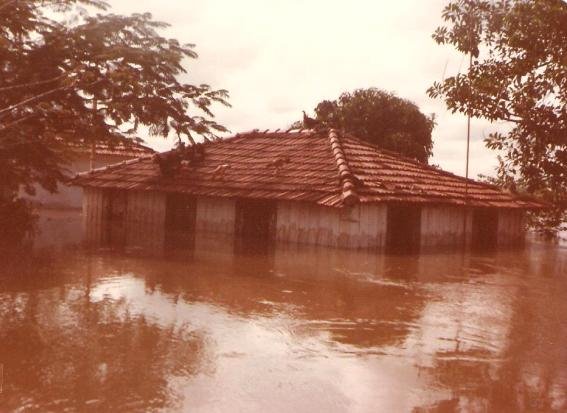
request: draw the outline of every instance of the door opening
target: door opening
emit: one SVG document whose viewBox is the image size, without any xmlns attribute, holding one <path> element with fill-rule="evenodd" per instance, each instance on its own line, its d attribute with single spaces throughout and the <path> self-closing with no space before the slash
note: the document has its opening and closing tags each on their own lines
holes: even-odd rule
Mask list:
<svg viewBox="0 0 567 413">
<path fill-rule="evenodd" d="M 473 211 L 472 230 L 472 248 L 479 250 L 487 250 L 494 249 L 497 244 L 498 216 L 498 211 L 486 208 L 484 209 L 477 209 Z"/>
<path fill-rule="evenodd" d="M 127 192 L 120 190 L 109 190 L 104 192 L 105 208 L 104 213 L 105 229 L 103 237 L 103 244 L 107 246 L 121 248 L 125 246 L 126 242 L 126 223 L 127 201 Z"/>
<path fill-rule="evenodd" d="M 183 194 L 176 194 L 168 194 L 166 200 L 165 229 L 165 246 L 168 248 L 180 248 L 184 249 L 188 248 L 192 249 L 194 247 L 195 239 L 196 205 L 196 200 L 194 196 Z"/>
<path fill-rule="evenodd" d="M 420 249 L 421 231 L 421 206 L 393 204 L 388 206 L 387 219 L 386 246 L 386 252 L 390 253 L 407 254 L 418 253 Z"/>
<path fill-rule="evenodd" d="M 263 200 L 238 200 L 236 203 L 236 223 L 235 221 L 236 248 L 238 252 L 264 252 L 272 249 L 275 244 L 277 208 L 276 202 Z"/>
</svg>

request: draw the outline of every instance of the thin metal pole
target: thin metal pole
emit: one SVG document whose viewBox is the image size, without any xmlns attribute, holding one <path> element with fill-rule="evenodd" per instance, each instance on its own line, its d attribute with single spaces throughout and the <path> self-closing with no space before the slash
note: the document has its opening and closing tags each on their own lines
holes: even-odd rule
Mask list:
<svg viewBox="0 0 567 413">
<path fill-rule="evenodd" d="M 467 135 L 466 158 L 466 172 L 465 176 L 467 179 L 466 183 L 465 200 L 466 202 L 468 199 L 468 187 L 469 169 L 469 165 L 470 143 L 470 137 L 471 121 L 471 117 L 470 110 L 468 111 L 467 122 Z M 469 58 L 469 72 L 472 65 L 472 53 L 470 53 Z"/>
<path fill-rule="evenodd" d="M 467 112 L 467 133 L 466 156 L 466 162 L 465 179 L 466 177 L 465 186 L 465 200 L 463 232 L 463 247 L 466 248 L 467 230 L 467 221 L 469 209 L 468 207 L 469 177 L 469 168 L 470 146 L 470 138 L 471 122 L 471 118 L 470 109 Z M 470 72 L 472 65 L 472 51 L 469 54 L 469 80 L 470 78 Z"/>
</svg>

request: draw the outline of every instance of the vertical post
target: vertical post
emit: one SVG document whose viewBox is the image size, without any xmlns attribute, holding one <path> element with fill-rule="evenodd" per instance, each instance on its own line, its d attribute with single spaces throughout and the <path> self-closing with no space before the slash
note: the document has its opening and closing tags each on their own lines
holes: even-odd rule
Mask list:
<svg viewBox="0 0 567 413">
<path fill-rule="evenodd" d="M 465 185 L 465 199 L 463 231 L 463 248 L 466 248 L 467 232 L 467 221 L 469 210 L 469 168 L 470 146 L 471 115 L 470 108 L 467 112 L 467 142 L 466 146 Z M 472 47 L 473 41 L 472 24 L 472 10 L 468 20 L 469 32 L 468 39 L 469 43 L 468 47 L 469 57 L 469 67 L 468 71 L 469 85 L 469 91 L 471 86 L 470 83 L 472 63 Z"/>
<path fill-rule="evenodd" d="M 471 117 L 470 109 L 467 114 L 467 134 L 466 153 L 465 176 L 466 179 L 465 184 L 465 203 L 464 214 L 463 237 L 463 245 L 466 249 L 467 231 L 467 221 L 469 209 L 469 199 L 468 195 L 469 189 L 469 168 L 470 146 Z M 472 64 L 472 52 L 469 52 L 469 77 Z"/>
<path fill-rule="evenodd" d="M 471 117 L 470 110 L 468 111 L 467 122 L 467 134 L 466 157 L 466 172 L 465 176 L 467 179 L 465 189 L 466 189 L 465 194 L 465 201 L 469 200 L 468 199 L 468 187 L 469 169 L 469 165 L 470 143 L 470 139 L 471 121 Z M 469 72 L 472 65 L 472 52 L 469 56 Z"/>
<path fill-rule="evenodd" d="M 94 168 L 95 147 L 95 146 L 94 142 L 92 142 L 91 145 L 90 157 L 89 164 L 89 168 L 91 172 Z"/>
<path fill-rule="evenodd" d="M 91 142 L 90 159 L 89 165 L 89 169 L 92 171 L 94 168 L 95 154 L 96 150 L 95 145 L 95 141 L 94 138 Z M 93 97 L 93 109 L 92 107 L 93 113 L 93 130 L 97 130 L 94 128 L 94 124 L 96 120 L 97 106 L 97 101 L 95 97 Z"/>
</svg>

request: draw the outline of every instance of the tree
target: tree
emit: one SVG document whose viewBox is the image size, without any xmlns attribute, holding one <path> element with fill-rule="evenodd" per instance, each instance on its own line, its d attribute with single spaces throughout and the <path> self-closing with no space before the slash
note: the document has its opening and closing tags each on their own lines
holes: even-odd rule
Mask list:
<svg viewBox="0 0 567 413">
<path fill-rule="evenodd" d="M 109 6 L 100 0 L 0 0 L 0 134 L 0 195 L 4 204 L 14 201 L 21 187 L 31 194 L 36 183 L 51 191 L 55 191 L 58 183 L 65 179 L 66 143 L 75 142 L 89 145 L 99 140 L 111 144 L 121 137 L 133 138 L 139 125 L 147 126 L 152 135 L 168 136 L 171 132 L 194 143 L 194 135 L 200 135 L 207 139 L 214 139 L 217 132 L 225 132 L 225 128 L 214 121 L 210 106 L 216 102 L 227 106 L 228 91 L 211 89 L 207 84 L 195 85 L 181 82 L 178 77 L 185 72 L 184 59 L 197 57 L 192 44 L 182 45 L 177 40 L 161 37 L 157 31 L 167 25 L 154 21 L 148 13 L 125 16 L 106 13 L 91 16 L 86 10 L 94 8 L 105 12 Z M 10 217 L 2 216 L 0 225 Z"/>
<path fill-rule="evenodd" d="M 323 126 L 345 130 L 362 139 L 389 150 L 395 151 L 403 155 L 426 163 L 432 152 L 432 142 L 431 135 L 434 124 L 433 116 L 429 118 L 420 112 L 415 104 L 405 99 L 400 98 L 391 93 L 374 88 L 358 89 L 352 92 L 345 92 L 336 100 L 332 101 L 324 100 L 315 107 L 316 119 Z"/>
<path fill-rule="evenodd" d="M 472 56 L 472 63 L 468 71 L 435 83 L 428 91 L 430 97 L 442 97 L 450 110 L 493 121 L 507 121 L 511 126 L 509 133 L 492 133 L 485 140 L 487 146 L 502 153 L 495 181 L 508 184 L 514 182 L 517 187 L 541 196 L 555 206 L 533 220 L 536 227 L 549 233 L 556 232 L 567 219 L 567 59 L 567 3 L 560 0 L 452 0 L 441 13 L 447 25 L 438 28 L 432 36 L 437 43 L 451 45 Z"/>
</svg>

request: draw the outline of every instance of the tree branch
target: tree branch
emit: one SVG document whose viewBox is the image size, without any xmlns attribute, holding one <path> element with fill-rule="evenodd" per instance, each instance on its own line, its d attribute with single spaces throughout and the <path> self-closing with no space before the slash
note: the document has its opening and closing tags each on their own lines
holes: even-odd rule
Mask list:
<svg viewBox="0 0 567 413">
<path fill-rule="evenodd" d="M 19 124 L 28 120 L 35 116 L 35 114 L 31 114 L 23 117 L 17 120 L 5 125 L 0 125 L 0 132 L 3 132 L 8 129 Z"/>
<path fill-rule="evenodd" d="M 10 86 L 8 86 L 0 87 L 0 91 L 7 91 L 16 89 L 21 88 L 32 87 L 41 85 L 53 82 L 61 79 L 69 75 L 69 74 L 66 73 L 52 78 L 50 79 L 33 82 L 26 83 Z"/>
<path fill-rule="evenodd" d="M 19 107 L 32 102 L 39 100 L 56 92 L 71 88 L 74 84 L 69 86 L 64 86 L 56 88 L 50 90 L 35 96 L 33 96 L 20 102 L 3 109 L 0 109 L 0 116 L 5 113 L 9 112 Z"/>
<path fill-rule="evenodd" d="M 13 110 L 19 107 L 43 98 L 57 92 L 73 88 L 77 85 L 75 83 L 67 86 L 63 86 L 56 88 L 50 90 L 35 96 L 33 96 L 20 102 L 3 109 L 0 109 L 0 118 L 4 114 Z M 101 79 L 93 82 L 87 86 L 93 86 L 98 83 L 99 83 L 103 80 Z"/>
</svg>

